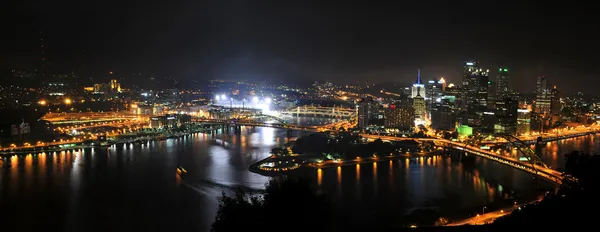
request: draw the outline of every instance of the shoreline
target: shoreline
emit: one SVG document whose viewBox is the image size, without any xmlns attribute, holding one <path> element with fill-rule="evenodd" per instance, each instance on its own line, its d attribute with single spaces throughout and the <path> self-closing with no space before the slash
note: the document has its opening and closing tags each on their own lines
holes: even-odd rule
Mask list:
<svg viewBox="0 0 600 232">
<path fill-rule="evenodd" d="M 146 142 L 153 141 L 160 141 L 169 139 L 174 138 L 180 138 L 191 134 L 200 133 L 205 133 L 209 131 L 213 131 L 213 128 L 204 128 L 204 129 L 187 132 L 181 132 L 166 136 L 162 134 L 159 134 L 151 136 L 137 137 L 132 139 L 128 139 L 117 141 L 106 141 L 106 144 L 99 145 L 95 145 L 85 144 L 83 142 L 71 143 L 70 142 L 70 146 L 60 147 L 60 145 L 47 146 L 43 147 L 38 147 L 24 148 L 16 150 L 0 151 L 0 157 L 28 154 L 34 153 L 53 152 L 91 148 L 105 148 L 109 147 L 113 145 L 124 144 L 132 143 L 133 144 L 137 143 L 142 144 Z"/>
</svg>

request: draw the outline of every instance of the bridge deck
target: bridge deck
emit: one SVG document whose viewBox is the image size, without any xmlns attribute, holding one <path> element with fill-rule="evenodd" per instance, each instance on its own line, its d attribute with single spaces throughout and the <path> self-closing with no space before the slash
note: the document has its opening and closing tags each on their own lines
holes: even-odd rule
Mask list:
<svg viewBox="0 0 600 232">
<path fill-rule="evenodd" d="M 453 148 L 465 151 L 493 161 L 513 167 L 544 178 L 550 181 L 558 184 L 562 184 L 562 173 L 555 170 L 537 165 L 532 166 L 531 164 L 520 161 L 514 158 L 499 155 L 490 151 L 471 146 L 461 143 L 443 139 L 429 138 L 410 138 L 387 136 L 382 136 L 363 134 L 362 137 L 370 139 L 375 139 L 379 138 L 383 140 L 394 141 L 408 140 L 427 141 L 432 141 L 446 144 Z"/>
</svg>

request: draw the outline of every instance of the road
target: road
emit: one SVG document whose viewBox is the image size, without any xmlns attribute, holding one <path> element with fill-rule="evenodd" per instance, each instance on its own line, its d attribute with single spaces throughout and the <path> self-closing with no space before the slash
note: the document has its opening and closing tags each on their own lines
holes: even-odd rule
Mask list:
<svg viewBox="0 0 600 232">
<path fill-rule="evenodd" d="M 552 169 L 537 165 L 533 165 L 528 162 L 524 162 L 514 158 L 497 154 L 488 150 L 480 149 L 482 148 L 467 145 L 463 143 L 448 140 L 440 138 L 411 138 L 388 136 L 361 134 L 362 137 L 370 139 L 375 139 L 379 138 L 383 140 L 391 141 L 412 140 L 441 142 L 451 146 L 456 149 L 463 150 L 482 157 L 488 159 L 534 174 L 559 184 L 562 182 L 562 173 Z"/>
<path fill-rule="evenodd" d="M 510 207 L 500 210 L 494 211 L 480 215 L 478 214 L 477 216 L 466 219 L 459 221 L 447 224 L 446 226 L 453 226 L 474 225 L 481 225 L 493 222 L 496 219 L 511 213 L 514 209 L 516 207 Z"/>
</svg>

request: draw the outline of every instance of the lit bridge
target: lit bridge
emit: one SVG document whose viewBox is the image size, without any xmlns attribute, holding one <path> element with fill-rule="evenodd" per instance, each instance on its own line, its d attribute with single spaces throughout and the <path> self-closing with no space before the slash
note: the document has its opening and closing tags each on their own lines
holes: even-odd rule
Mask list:
<svg viewBox="0 0 600 232">
<path fill-rule="evenodd" d="M 238 118 L 224 119 L 211 119 L 193 118 L 192 121 L 197 122 L 209 124 L 213 124 L 229 126 L 248 126 L 267 127 L 287 129 L 292 130 L 311 131 L 316 132 L 321 127 L 315 126 L 301 126 L 287 123 L 282 119 L 274 116 L 261 114 L 255 114 Z"/>
<path fill-rule="evenodd" d="M 411 138 L 388 136 L 371 135 L 367 134 L 361 134 L 362 137 L 371 140 L 380 139 L 384 141 L 395 141 L 410 140 L 434 142 L 438 146 L 447 147 L 467 152 L 478 156 L 487 159 L 527 172 L 537 177 L 541 177 L 551 182 L 558 184 L 562 184 L 563 173 L 557 171 L 550 168 L 542 162 L 540 158 L 527 146 L 523 146 L 523 142 L 511 136 L 505 136 L 505 137 L 509 143 L 516 145 L 526 158 L 526 161 L 522 161 L 513 157 L 509 157 L 497 154 L 493 152 L 458 142 L 436 138 Z"/>
<path fill-rule="evenodd" d="M 326 107 L 307 105 L 303 105 L 305 106 L 300 106 L 292 108 L 278 112 L 282 115 L 305 115 L 316 116 L 337 117 L 352 117 L 356 116 L 356 110 L 354 109 L 339 107 Z"/>
</svg>

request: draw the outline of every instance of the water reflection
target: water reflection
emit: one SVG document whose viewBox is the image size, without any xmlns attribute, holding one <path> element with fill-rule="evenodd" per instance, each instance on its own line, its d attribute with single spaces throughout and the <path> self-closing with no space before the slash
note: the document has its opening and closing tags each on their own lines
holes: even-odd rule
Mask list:
<svg viewBox="0 0 600 232">
<path fill-rule="evenodd" d="M 230 192 L 237 187 L 243 187 L 249 190 L 262 189 L 269 178 L 247 171 L 249 165 L 268 156 L 272 147 L 282 145 L 288 140 L 286 131 L 270 128 L 244 128 L 239 135 L 229 132 L 219 132 L 213 135 L 197 134 L 179 139 L 151 142 L 140 145 L 117 146 L 60 152 L 41 153 L 4 157 L 0 177 L 0 204 L 4 221 L 26 224 L 31 223 L 34 218 L 52 217 L 52 221 L 73 223 L 71 231 L 86 231 L 92 229 L 95 223 L 130 226 L 144 224 L 150 229 L 206 231 L 214 219 L 218 196 L 224 191 Z M 453 161 L 446 157 L 434 156 L 342 166 L 334 169 L 309 170 L 308 175 L 317 180 L 321 190 L 331 194 L 341 208 L 339 212 L 348 220 L 353 218 L 343 212 L 360 212 L 364 215 L 398 214 L 422 207 L 468 208 L 507 197 L 512 190 L 525 196 L 535 184 L 531 176 L 512 168 L 489 161 L 478 159 L 471 166 Z M 594 136 L 588 136 L 550 143 L 542 148 L 542 158 L 553 166 L 564 165 L 563 154 L 577 148 L 585 152 L 598 151 L 600 146 Z M 190 173 L 183 180 L 174 172 L 177 165 L 183 165 Z M 66 221 L 67 210 L 74 210 Z M 114 214 L 105 212 L 123 212 Z"/>
</svg>

